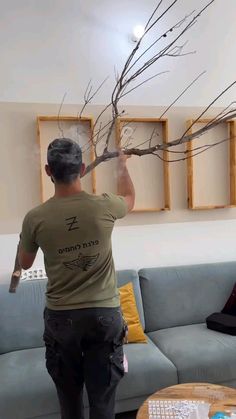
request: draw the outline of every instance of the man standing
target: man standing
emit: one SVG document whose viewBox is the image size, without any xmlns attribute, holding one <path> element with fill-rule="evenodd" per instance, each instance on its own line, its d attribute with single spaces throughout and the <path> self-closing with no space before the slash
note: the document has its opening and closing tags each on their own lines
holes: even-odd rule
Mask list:
<svg viewBox="0 0 236 419">
<path fill-rule="evenodd" d="M 23 223 L 19 254 L 20 263 L 23 269 L 29 269 L 32 265 L 39 247 L 43 250 L 48 282 L 46 296 L 45 321 L 46 367 L 56 386 L 60 404 L 62 419 L 83 419 L 83 386 L 86 385 L 90 409 L 90 419 L 114 419 L 115 394 L 118 383 L 124 374 L 123 355 L 124 322 L 121 313 L 111 246 L 111 236 L 115 220 L 123 217 L 134 207 L 135 191 L 126 166 L 126 157 L 121 153 L 118 159 L 118 196 L 112 194 L 92 195 L 82 191 L 80 177 L 84 173 L 85 167 L 82 161 L 81 149 L 77 143 L 69 139 L 55 139 L 48 147 L 46 171 L 54 183 L 56 195 L 27 214 Z"/>
</svg>

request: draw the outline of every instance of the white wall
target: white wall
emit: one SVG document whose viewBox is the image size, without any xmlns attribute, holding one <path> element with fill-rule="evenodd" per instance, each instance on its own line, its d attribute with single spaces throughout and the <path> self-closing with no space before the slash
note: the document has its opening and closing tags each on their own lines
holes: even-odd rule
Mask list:
<svg viewBox="0 0 236 419">
<path fill-rule="evenodd" d="M 201 263 L 236 260 L 236 220 L 226 220 L 222 221 L 185 223 L 137 226 L 115 227 L 113 234 L 113 253 L 116 266 L 117 269 L 128 269 L 126 268 L 138 269 L 145 267 L 185 265 Z M 12 271 L 13 267 L 18 236 L 14 234 L 10 235 L 0 235 L 0 282 Z M 33 267 L 38 268 L 43 268 L 43 258 L 40 251 Z"/>
<path fill-rule="evenodd" d="M 113 83 L 115 65 L 120 69 L 132 47 L 128 37 L 134 25 L 146 22 L 158 0 L 122 0 L 118 1 L 104 0 L 7 0 L 1 0 L 0 27 L 0 50 L 1 56 L 0 79 L 0 101 L 57 103 L 61 101 L 64 91 L 68 91 L 66 103 L 81 103 L 85 87 L 91 76 L 95 84 L 100 82 L 105 76 L 110 75 L 110 79 L 104 91 L 96 98 L 95 102 L 103 103 L 107 102 Z M 163 76 L 126 98 L 126 104 L 147 105 L 166 105 L 180 92 L 180 87 L 184 86 L 203 70 L 208 70 L 208 74 L 178 103 L 184 106 L 197 106 L 206 105 L 218 92 L 235 79 L 236 54 L 234 52 L 234 42 L 236 38 L 236 27 L 235 23 L 236 7 L 235 0 L 216 0 L 207 12 L 184 38 L 189 41 L 188 50 L 198 50 L 197 54 L 181 58 L 165 59 L 156 66 L 154 72 L 162 70 L 172 70 L 169 74 Z M 197 10 L 206 4 L 209 0 L 180 0 L 166 20 L 161 20 L 157 29 L 157 34 L 167 29 L 169 24 L 195 9 Z M 228 104 L 228 100 L 235 100 L 235 90 L 218 102 L 217 106 Z M 163 4 L 169 4 L 171 0 L 166 0 Z M 153 33 L 150 40 L 155 38 Z"/>
</svg>

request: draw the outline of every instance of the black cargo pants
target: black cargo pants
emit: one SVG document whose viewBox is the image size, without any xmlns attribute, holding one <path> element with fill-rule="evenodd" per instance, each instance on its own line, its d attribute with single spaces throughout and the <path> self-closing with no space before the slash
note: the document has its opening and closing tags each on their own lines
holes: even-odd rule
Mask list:
<svg viewBox="0 0 236 419">
<path fill-rule="evenodd" d="M 93 308 L 63 311 L 50 310 L 46 308 L 44 313 L 45 325 L 44 339 L 46 347 L 46 367 L 56 386 L 60 404 L 62 419 L 84 419 L 83 404 L 83 388 L 85 384 L 88 393 L 90 412 L 90 419 L 114 419 L 115 394 L 118 383 L 124 374 L 123 351 L 124 323 L 120 308 Z"/>
</svg>

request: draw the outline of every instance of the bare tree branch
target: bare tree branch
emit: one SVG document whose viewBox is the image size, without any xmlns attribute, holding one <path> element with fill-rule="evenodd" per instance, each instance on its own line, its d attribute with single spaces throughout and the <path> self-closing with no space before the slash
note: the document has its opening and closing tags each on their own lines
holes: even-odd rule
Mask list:
<svg viewBox="0 0 236 419">
<path fill-rule="evenodd" d="M 187 15 L 182 19 L 170 28 L 165 32 L 160 35 L 150 46 L 146 48 L 144 52 L 140 55 L 128 69 L 127 72 L 129 72 L 144 56 L 148 52 L 161 40 L 165 37 L 175 29 L 179 29 L 183 23 L 194 13 L 192 12 L 191 14 Z M 125 77 L 127 74 L 128 73 L 125 73 Z"/>
<path fill-rule="evenodd" d="M 121 99 L 132 92 L 133 91 L 145 84 L 151 80 L 163 74 L 169 73 L 169 71 L 163 71 L 159 73 L 158 73 L 151 77 L 150 77 L 139 84 L 131 89 L 127 92 L 123 93 L 120 97 L 120 99 Z"/>
<path fill-rule="evenodd" d="M 187 156 L 176 159 L 165 159 L 162 157 L 157 153 L 154 152 L 151 154 L 156 156 L 164 162 L 166 162 L 170 163 L 184 161 L 197 156 L 212 148 L 225 142 L 228 142 L 235 139 L 236 137 L 230 137 L 232 138 L 227 137 L 227 138 L 218 141 L 212 144 L 208 144 L 201 146 L 195 148 L 191 150 L 186 150 L 182 152 L 178 152 L 184 154 L 187 154 Z M 168 152 L 177 153 L 178 153 L 177 151 L 173 151 L 167 150 Z M 197 151 L 196 153 L 192 153 L 195 151 Z"/>
<path fill-rule="evenodd" d="M 226 138 L 218 141 L 211 144 L 206 144 L 196 147 L 190 149 L 192 150 L 187 149 L 180 151 L 176 150 L 172 150 L 166 149 L 167 152 L 171 154 L 187 154 L 192 153 L 195 151 L 201 150 L 205 148 L 208 149 L 208 148 L 212 148 L 222 143 L 228 142 L 235 138 L 236 137 L 228 137 Z"/>
<path fill-rule="evenodd" d="M 111 97 L 111 101 L 100 113 L 96 119 L 93 130 L 91 143 L 96 145 L 104 140 L 104 146 L 101 155 L 97 155 L 94 161 L 86 168 L 86 174 L 102 163 L 118 156 L 119 152 L 116 150 L 110 152 L 109 147 L 110 141 L 117 119 L 124 114 L 125 110 L 119 111 L 119 104 L 120 100 L 159 75 L 165 72 L 160 72 L 142 81 L 138 81 L 140 76 L 156 63 L 160 59 L 166 57 L 171 57 L 175 58 L 195 53 L 195 51 L 189 52 L 184 52 L 186 41 L 182 45 L 177 44 L 184 34 L 192 28 L 196 23 L 201 15 L 216 1 L 214 0 L 208 1 L 206 5 L 196 12 L 194 11 L 186 15 L 162 34 L 153 42 L 145 48 L 144 52 L 138 55 L 139 50 L 143 40 L 152 29 L 156 28 L 158 23 L 178 2 L 178 0 L 173 1 L 161 14 L 157 16 L 158 9 L 163 5 L 163 0 L 160 0 L 145 26 L 145 31 L 142 37 L 137 43 L 129 55 L 119 75 L 115 68 L 115 76 L 116 82 Z M 236 110 L 234 106 L 232 110 L 233 102 L 217 115 L 208 123 L 204 126 L 191 133 L 189 131 L 216 102 L 219 98 L 235 85 L 236 81 L 234 81 L 215 98 L 193 122 L 189 128 L 178 138 L 167 143 L 163 143 L 152 146 L 152 141 L 155 134 L 155 129 L 150 138 L 145 140 L 135 147 L 131 147 L 131 138 L 129 137 L 123 145 L 124 153 L 128 155 L 134 155 L 138 156 L 149 155 L 158 155 L 161 151 L 166 150 L 170 153 L 184 154 L 184 156 L 173 161 L 180 161 L 187 158 L 188 151 L 173 150 L 177 145 L 184 144 L 202 136 L 207 132 L 220 124 L 228 121 L 236 116 Z M 141 59 L 160 41 L 166 38 L 173 33 L 174 35 L 167 43 L 167 44 L 141 64 Z M 159 118 L 162 118 L 170 109 L 199 79 L 206 72 L 204 71 L 197 76 L 177 97 L 164 111 Z M 206 144 L 195 148 L 191 151 L 196 155 L 221 142 L 211 144 Z M 101 124 L 101 118 L 111 108 L 112 117 L 106 124 Z M 135 86 L 131 87 L 131 85 L 134 81 L 138 82 Z M 148 144 L 148 147 L 140 149 L 144 144 Z M 89 85 L 89 93 L 91 97 L 90 86 Z"/>
<path fill-rule="evenodd" d="M 107 76 L 98 87 L 93 93 L 93 91 L 92 80 L 90 80 L 85 91 L 84 98 L 84 104 L 80 112 L 78 112 L 77 116 L 78 120 L 81 119 L 83 113 L 88 104 L 90 104 L 94 98 L 102 88 L 106 82 L 109 78 L 109 76 Z"/>
<path fill-rule="evenodd" d="M 145 26 L 145 31 L 147 30 L 150 23 L 153 18 L 157 12 L 159 8 L 163 2 L 163 0 L 160 0 L 158 4 L 151 15 Z"/>
<path fill-rule="evenodd" d="M 166 15 L 173 7 L 179 0 L 174 0 L 168 8 L 167 6 L 167 8 L 159 17 L 155 19 L 153 23 L 149 26 L 148 26 L 150 22 L 149 21 L 147 26 L 144 34 L 143 37 L 144 38 L 151 29 Z M 155 12 L 152 17 L 153 17 L 157 10 L 156 8 Z M 159 8 L 159 5 L 158 6 Z"/>
<path fill-rule="evenodd" d="M 159 144 L 155 146 L 144 149 L 134 148 L 124 150 L 124 154 L 131 155 L 142 156 L 156 153 L 159 151 L 167 150 L 172 147 L 192 141 L 192 140 L 201 136 L 206 132 L 209 131 L 209 126 L 206 126 L 190 134 L 184 136 L 183 138 L 175 140 L 167 143 Z M 89 173 L 92 170 L 99 164 L 113 158 L 118 157 L 119 153 L 118 151 L 108 152 L 108 151 L 100 156 L 93 162 L 87 168 L 85 174 Z M 211 123 L 211 128 L 216 126 L 233 118 L 236 118 L 236 111 L 234 114 L 225 116 L 219 120 L 215 121 Z M 184 159 L 175 160 L 175 161 L 180 161 Z M 213 148 L 214 145 L 208 146 Z M 223 142 L 226 140 L 220 140 Z"/>
<path fill-rule="evenodd" d="M 112 102 L 109 103 L 109 104 L 104 107 L 97 117 L 94 124 L 93 129 L 93 135 L 95 131 L 96 126 L 97 128 L 98 123 L 100 120 L 100 119 L 108 109 L 112 106 Z"/>
<path fill-rule="evenodd" d="M 199 11 L 177 36 L 164 48 L 156 54 L 150 59 L 146 62 L 127 79 L 125 79 L 125 76 L 130 69 L 130 65 L 132 60 L 137 52 L 142 40 L 148 31 L 153 27 L 153 23 L 148 28 L 141 39 L 131 53 L 127 60 L 125 64 L 119 80 L 116 84 L 112 94 L 112 110 L 114 122 L 117 119 L 119 111 L 118 110 L 118 105 L 122 95 L 130 82 L 137 78 L 151 66 L 159 59 L 167 55 L 172 49 L 173 52 L 172 48 L 178 40 L 178 39 L 182 37 L 185 32 L 191 28 L 198 18 L 215 0 L 211 0 L 206 6 Z M 171 5 L 161 16 L 162 17 L 176 2 L 175 0 Z M 106 152 L 108 148 L 106 144 L 104 151 Z M 156 24 L 160 17 L 159 17 L 155 20 Z M 114 127 L 115 123 L 111 125 Z M 163 36 L 167 36 L 164 33 Z M 109 137 L 110 139 L 110 132 Z"/>
<path fill-rule="evenodd" d="M 184 138 L 187 133 L 202 117 L 212 106 L 217 100 L 221 97 L 230 89 L 236 84 L 236 81 L 235 81 L 232 83 L 217 96 L 204 110 L 193 122 L 183 134 L 181 138 L 180 137 L 180 141 Z M 212 123 L 209 123 L 207 126 L 208 130 L 210 125 L 211 127 L 212 125 Z M 212 122 L 215 124 L 217 121 Z"/>
<path fill-rule="evenodd" d="M 157 133 L 155 128 L 154 128 L 150 137 L 151 138 L 149 138 L 143 142 L 137 145 L 136 148 L 138 148 L 147 143 L 149 143 L 149 149 L 151 146 L 151 144 L 154 137 L 155 136 L 159 137 L 159 134 Z"/>
<path fill-rule="evenodd" d="M 175 39 L 162 50 L 155 55 L 149 60 L 135 73 L 135 77 L 137 77 L 144 71 L 160 58 L 164 56 L 168 51 L 183 35 L 186 32 L 195 24 L 197 20 L 201 15 L 215 0 L 211 0 L 208 4 L 199 11 L 185 27 L 175 38 Z M 166 32 L 160 36 L 156 42 L 153 45 L 158 41 L 164 37 L 168 37 L 167 36 L 168 33 L 173 31 L 173 29 L 179 28 L 189 17 L 193 15 L 194 12 L 193 12 L 188 15 L 187 15 L 180 21 Z M 146 35 L 146 31 L 143 36 L 140 40 L 139 44 L 139 46 L 142 41 L 145 35 Z M 137 51 L 135 48 L 133 51 L 133 57 L 136 53 Z M 150 47 L 142 54 L 143 56 L 149 48 L 150 50 Z M 173 7 L 173 5 L 177 2 L 175 2 L 169 7 Z M 132 67 L 128 68 L 129 72 Z M 125 71 L 124 75 L 125 77 L 126 73 Z"/>
<path fill-rule="evenodd" d="M 62 99 L 58 112 L 57 118 L 58 128 L 61 134 L 61 138 L 64 138 L 64 133 L 63 129 L 61 125 L 60 116 L 63 104 L 64 104 L 64 101 L 67 94 L 67 92 L 65 92 Z"/>
<path fill-rule="evenodd" d="M 173 102 L 170 104 L 160 116 L 159 118 L 161 119 L 171 108 L 192 86 L 197 82 L 201 76 L 207 72 L 205 71 L 204 71 L 201 73 L 187 86 Z"/>
<path fill-rule="evenodd" d="M 225 116 L 234 114 L 236 112 L 236 108 L 231 109 L 231 106 L 234 104 L 236 104 L 236 102 L 231 102 L 230 105 L 229 105 L 222 110 L 224 111 L 222 111 L 218 114 L 211 120 L 206 124 L 206 126 L 210 126 L 208 125 L 211 124 L 211 123 L 216 121 Z"/>
</svg>

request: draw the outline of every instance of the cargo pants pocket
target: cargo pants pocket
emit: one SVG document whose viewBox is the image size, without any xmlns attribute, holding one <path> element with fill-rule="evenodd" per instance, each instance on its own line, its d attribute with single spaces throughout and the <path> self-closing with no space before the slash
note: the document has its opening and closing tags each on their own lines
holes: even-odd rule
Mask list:
<svg viewBox="0 0 236 419">
<path fill-rule="evenodd" d="M 110 364 L 111 382 L 114 383 L 118 383 L 123 377 L 125 372 L 124 369 L 124 358 L 123 347 L 124 346 L 120 345 L 119 346 L 115 345 L 113 353 L 110 356 Z"/>
<path fill-rule="evenodd" d="M 46 349 L 45 357 L 46 361 L 46 368 L 49 374 L 53 380 L 55 384 L 60 384 L 62 378 L 61 375 L 61 357 L 59 352 L 57 348 L 57 344 L 53 337 L 48 334 L 45 331 L 43 338 L 45 343 Z"/>
</svg>

